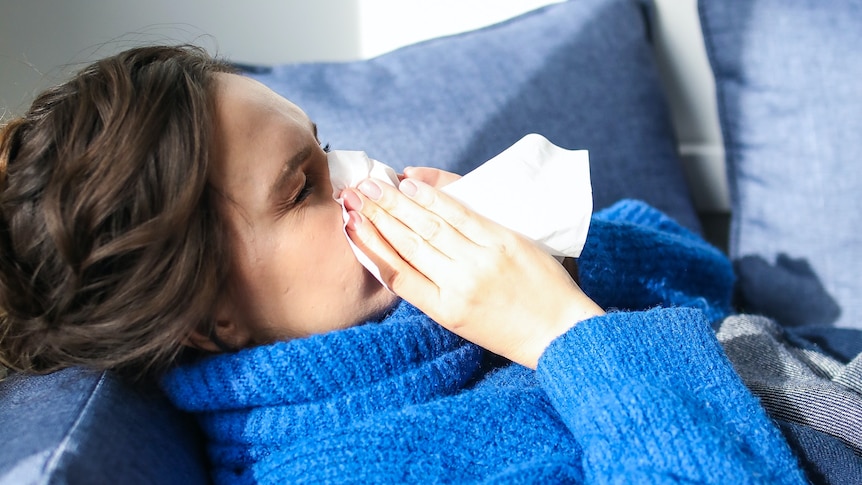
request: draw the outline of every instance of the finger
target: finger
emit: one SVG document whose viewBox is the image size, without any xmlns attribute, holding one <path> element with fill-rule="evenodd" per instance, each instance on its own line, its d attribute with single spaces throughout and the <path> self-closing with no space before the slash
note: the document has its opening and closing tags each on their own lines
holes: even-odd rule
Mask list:
<svg viewBox="0 0 862 485">
<path fill-rule="evenodd" d="M 390 233 L 388 228 L 378 226 L 378 217 L 385 224 L 382 214 L 377 214 L 378 210 L 383 212 L 399 221 L 401 225 L 405 226 L 441 253 L 454 260 L 463 260 L 467 258 L 472 258 L 477 246 L 474 242 L 466 237 L 437 215 L 422 207 L 391 186 L 369 180 L 361 183 L 358 188 L 362 192 L 375 198 L 372 205 L 362 207 L 363 214 L 372 221 L 387 238 L 396 232 Z M 413 245 L 418 243 L 405 240 L 405 244 Z M 404 249 L 409 251 L 413 247 L 405 245 Z"/>
<path fill-rule="evenodd" d="M 417 204 L 437 215 L 464 236 L 479 245 L 487 247 L 500 241 L 502 235 L 500 226 L 464 206 L 463 204 L 442 192 L 421 181 L 408 178 L 399 183 L 399 190 Z"/>
<path fill-rule="evenodd" d="M 434 282 L 402 258 L 399 254 L 366 218 L 356 211 L 349 211 L 348 215 L 349 219 L 345 228 L 348 236 L 360 250 L 370 258 L 378 268 L 382 279 L 390 289 L 403 298 L 417 306 L 433 303 L 439 294 L 439 289 Z"/>
<path fill-rule="evenodd" d="M 476 246 L 440 220 L 439 225 L 429 222 L 438 218 L 421 208 L 399 193 L 393 188 L 386 186 L 390 191 L 388 197 L 401 197 L 401 204 L 396 204 L 396 213 L 409 214 L 402 220 L 362 194 L 345 195 L 348 210 L 355 210 L 354 197 L 359 201 L 359 211 L 363 217 L 373 225 L 376 231 L 396 253 L 398 257 L 420 272 L 427 278 L 437 284 L 451 272 L 454 265 L 452 254 L 463 254 L 465 246 Z M 435 233 L 433 241 L 448 240 L 444 245 L 452 246 L 448 254 L 440 250 L 418 233 L 409 225 L 405 224 L 405 220 L 410 220 L 414 227 L 434 227 L 443 229 Z M 380 200 L 388 198 L 384 195 Z M 457 237 L 461 241 L 454 241 Z"/>
<path fill-rule="evenodd" d="M 439 189 L 461 178 L 460 175 L 440 169 L 428 167 L 405 167 L 404 172 L 404 177 L 419 180 L 431 186 Z"/>
</svg>

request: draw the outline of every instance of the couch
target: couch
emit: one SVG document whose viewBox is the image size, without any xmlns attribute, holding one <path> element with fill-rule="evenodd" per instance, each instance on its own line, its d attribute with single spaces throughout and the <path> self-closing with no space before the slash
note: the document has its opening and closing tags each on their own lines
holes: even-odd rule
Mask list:
<svg viewBox="0 0 862 485">
<path fill-rule="evenodd" d="M 623 198 L 641 198 L 694 230 L 711 236 L 732 258 L 738 277 L 736 304 L 739 310 L 773 317 L 792 335 L 846 363 L 862 351 L 862 215 L 857 202 L 862 180 L 862 1 L 835 0 L 826 7 L 818 0 L 699 0 L 698 13 L 715 82 L 730 188 L 730 211 L 727 232 L 710 228 L 716 221 L 696 208 L 682 167 L 664 88 L 657 72 L 653 42 L 654 9 L 649 0 L 572 0 L 543 8 L 490 27 L 419 43 L 367 61 L 239 67 L 304 108 L 320 127 L 320 139 L 338 149 L 360 149 L 395 166 L 428 165 L 464 173 L 532 131 L 541 133 L 559 146 L 589 149 L 596 210 Z M 157 389 L 133 388 L 109 372 L 69 369 L 42 376 L 11 375 L 0 383 L 0 484 L 56 483 L 207 483 L 205 450 L 194 422 L 171 407 Z M 800 454 L 800 460 L 813 482 L 829 483 L 862 470 L 862 460 L 834 473 L 814 455 Z M 808 439 L 792 427 L 783 429 L 791 441 Z M 839 442 L 825 452 L 845 453 Z"/>
</svg>

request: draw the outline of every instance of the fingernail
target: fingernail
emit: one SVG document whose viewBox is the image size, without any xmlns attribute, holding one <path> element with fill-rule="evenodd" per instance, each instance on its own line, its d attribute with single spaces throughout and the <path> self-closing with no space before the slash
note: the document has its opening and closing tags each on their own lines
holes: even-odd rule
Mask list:
<svg viewBox="0 0 862 485">
<path fill-rule="evenodd" d="M 377 200 L 381 198 L 382 192 L 381 188 L 373 180 L 367 179 L 358 184 L 358 189 L 371 200 Z"/>
<path fill-rule="evenodd" d="M 362 206 L 362 202 L 360 198 L 351 190 L 346 190 L 342 192 L 342 197 L 344 202 L 345 208 L 349 211 L 356 211 L 361 210 Z"/>
<path fill-rule="evenodd" d="M 409 179 L 404 179 L 406 180 L 401 181 L 399 185 L 399 190 L 407 196 L 412 197 L 417 193 L 418 189 L 417 185 Z"/>
<path fill-rule="evenodd" d="M 346 214 L 348 214 L 348 219 L 346 225 L 347 229 L 354 231 L 356 230 L 358 226 L 361 222 L 361 216 L 358 212 L 354 211 L 350 211 Z"/>
</svg>

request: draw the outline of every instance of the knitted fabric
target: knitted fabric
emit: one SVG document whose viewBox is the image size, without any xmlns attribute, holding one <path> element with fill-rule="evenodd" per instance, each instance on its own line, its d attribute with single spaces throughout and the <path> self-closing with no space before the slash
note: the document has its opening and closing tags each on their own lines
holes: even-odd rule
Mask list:
<svg viewBox="0 0 862 485">
<path fill-rule="evenodd" d="M 587 241 L 578 262 L 582 290 L 605 309 L 633 310 L 661 306 L 686 306 L 699 308 L 704 311 L 710 321 L 717 321 L 730 313 L 734 278 L 732 267 L 721 252 L 659 211 L 644 203 L 630 200 L 624 200 L 596 214 L 592 220 Z"/>
<path fill-rule="evenodd" d="M 208 439 L 215 481 L 222 483 L 367 482 L 600 483 L 610 482 L 801 483 L 805 481 L 784 439 L 731 368 L 708 323 L 725 312 L 732 278 L 728 262 L 719 253 L 643 204 L 626 202 L 597 215 L 581 260 L 581 283 L 619 308 L 629 309 L 584 321 L 553 342 L 541 358 L 536 372 L 515 364 L 492 367 L 484 351 L 443 329 L 404 301 L 385 319 L 349 329 L 217 356 L 176 369 L 164 379 L 164 389 L 178 407 L 196 414 Z"/>
</svg>

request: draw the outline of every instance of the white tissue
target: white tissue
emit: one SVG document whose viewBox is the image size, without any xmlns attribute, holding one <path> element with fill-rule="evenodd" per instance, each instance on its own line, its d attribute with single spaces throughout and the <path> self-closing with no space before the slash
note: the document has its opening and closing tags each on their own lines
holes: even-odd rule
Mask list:
<svg viewBox="0 0 862 485">
<path fill-rule="evenodd" d="M 578 257 L 585 243 L 593 207 L 588 152 L 584 150 L 569 150 L 557 147 L 540 134 L 529 134 L 506 150 L 441 190 L 476 212 L 532 240 L 550 254 L 559 257 Z M 333 196 L 341 205 L 346 226 L 347 212 L 339 195 L 344 188 L 353 187 L 366 178 L 373 178 L 397 187 L 398 177 L 394 170 L 380 162 L 369 158 L 363 151 L 334 151 L 327 154 L 333 189 Z M 359 262 L 384 284 L 376 265 L 347 238 Z"/>
<path fill-rule="evenodd" d="M 353 242 L 347 234 L 346 229 L 348 214 L 343 201 L 339 196 L 344 189 L 350 187 L 356 187 L 358 183 L 367 178 L 373 178 L 397 187 L 398 179 L 396 172 L 390 167 L 376 160 L 371 159 L 362 151 L 333 150 L 328 153 L 328 161 L 331 183 L 333 187 L 333 198 L 342 206 L 343 230 L 350 246 L 359 262 L 382 284 L 388 288 L 381 276 L 379 269 Z"/>
</svg>

